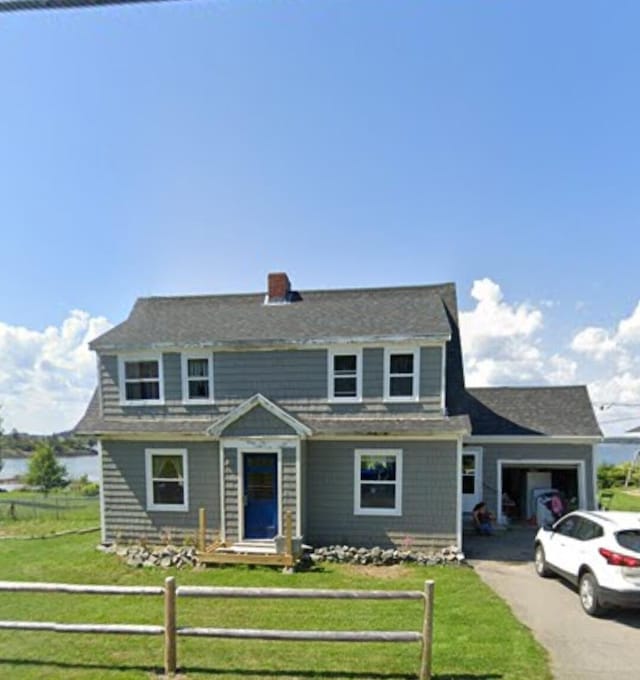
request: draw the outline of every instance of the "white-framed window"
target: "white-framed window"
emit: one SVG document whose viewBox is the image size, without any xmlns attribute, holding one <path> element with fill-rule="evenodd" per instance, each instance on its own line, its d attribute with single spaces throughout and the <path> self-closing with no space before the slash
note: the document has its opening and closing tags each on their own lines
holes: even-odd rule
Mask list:
<svg viewBox="0 0 640 680">
<path fill-rule="evenodd" d="M 164 399 L 163 386 L 163 370 L 161 356 L 150 356 L 126 357 L 120 356 L 119 361 L 120 395 L 121 403 L 132 405 L 162 404 Z"/>
<path fill-rule="evenodd" d="M 419 348 L 394 349 L 386 348 L 384 362 L 384 399 L 391 401 L 410 401 L 419 399 Z"/>
<path fill-rule="evenodd" d="M 189 353 L 187 354 L 182 354 L 182 386 L 183 402 L 188 403 L 209 403 L 213 402 L 213 357 L 211 353 Z"/>
<path fill-rule="evenodd" d="M 389 515 L 400 516 L 402 512 L 402 449 L 359 449 L 355 451 L 354 468 L 354 514 L 361 515 Z"/>
<path fill-rule="evenodd" d="M 189 495 L 188 490 L 188 458 L 186 449 L 145 449 L 147 509 L 155 511 L 187 511 Z"/>
<path fill-rule="evenodd" d="M 328 352 L 328 375 L 329 383 L 328 388 L 329 400 L 334 401 L 349 402 L 360 401 L 362 397 L 362 349 L 333 349 Z"/>
</svg>

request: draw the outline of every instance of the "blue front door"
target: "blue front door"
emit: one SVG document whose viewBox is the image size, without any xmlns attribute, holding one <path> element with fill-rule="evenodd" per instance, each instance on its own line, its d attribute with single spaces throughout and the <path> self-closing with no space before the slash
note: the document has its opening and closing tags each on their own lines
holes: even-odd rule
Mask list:
<svg viewBox="0 0 640 680">
<path fill-rule="evenodd" d="M 278 532 L 278 525 L 277 510 L 278 506 L 277 489 L 277 453 L 244 453 L 243 473 L 244 479 L 244 537 L 248 539 L 258 539 L 273 538 Z"/>
</svg>

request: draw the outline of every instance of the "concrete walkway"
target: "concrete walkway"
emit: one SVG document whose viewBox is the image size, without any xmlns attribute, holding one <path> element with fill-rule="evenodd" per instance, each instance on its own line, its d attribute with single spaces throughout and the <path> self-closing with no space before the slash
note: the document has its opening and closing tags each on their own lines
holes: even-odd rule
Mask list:
<svg viewBox="0 0 640 680">
<path fill-rule="evenodd" d="M 532 559 L 534 530 L 529 529 L 515 529 L 493 537 L 465 536 L 464 549 L 469 561 L 481 578 L 501 597 L 508 603 L 516 617 L 532 630 L 535 637 L 548 651 L 555 680 L 592 680 L 619 677 L 631 678 L 640 677 L 640 611 L 616 611 L 601 619 L 595 619 L 586 615 L 582 610 L 575 590 L 558 579 L 541 579 L 535 572 Z"/>
</svg>

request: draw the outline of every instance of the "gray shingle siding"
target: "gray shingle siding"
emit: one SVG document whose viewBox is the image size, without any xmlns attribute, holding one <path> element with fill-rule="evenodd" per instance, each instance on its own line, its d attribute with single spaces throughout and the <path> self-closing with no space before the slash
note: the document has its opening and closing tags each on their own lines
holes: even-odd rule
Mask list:
<svg viewBox="0 0 640 680">
<path fill-rule="evenodd" d="M 239 540 L 239 523 L 238 508 L 239 496 L 238 494 L 242 492 L 239 488 L 239 477 L 237 449 L 230 447 L 224 447 L 224 463 L 223 467 L 224 481 L 225 535 L 225 540 L 231 542 Z"/>
<path fill-rule="evenodd" d="M 232 423 L 225 429 L 223 435 L 227 437 L 294 435 L 296 434 L 294 430 L 282 420 L 265 409 L 261 407 L 256 407 Z"/>
<path fill-rule="evenodd" d="M 173 401 L 178 402 L 182 402 L 181 354 L 177 353 L 166 353 L 162 355 L 163 366 L 164 392 L 165 401 L 169 402 Z"/>
<path fill-rule="evenodd" d="M 284 534 L 284 516 L 287 511 L 291 512 L 293 525 L 292 523 L 294 535 L 296 530 L 297 510 L 297 480 L 296 457 L 296 449 L 292 447 L 282 449 L 281 461 L 282 465 L 282 510 L 283 514 L 282 521 L 282 525 L 279 529 L 279 534 Z"/>
<path fill-rule="evenodd" d="M 431 547 L 448 545 L 456 542 L 457 448 L 455 442 L 447 441 L 435 442 L 395 441 L 387 443 L 377 442 L 312 442 L 308 443 L 306 461 L 306 541 L 315 545 L 342 543 L 360 546 L 400 546 Z M 354 515 L 354 458 L 356 449 L 401 449 L 403 453 L 403 498 L 402 517 Z"/>
<path fill-rule="evenodd" d="M 384 352 L 383 348 L 365 348 L 363 351 L 363 380 L 362 387 L 364 399 L 381 399 L 383 392 L 384 368 Z"/>
<path fill-rule="evenodd" d="M 214 355 L 214 386 L 216 400 L 223 401 L 228 400 L 241 401 L 259 392 L 273 400 L 288 399 L 327 399 L 327 353 L 325 349 L 314 350 L 249 352 L 219 352 Z"/>
<path fill-rule="evenodd" d="M 107 542 L 134 539 L 147 538 L 152 541 L 159 541 L 163 532 L 169 531 L 174 539 L 181 540 L 188 537 L 194 538 L 198 525 L 198 514 L 200 506 L 206 509 L 209 529 L 214 530 L 220 525 L 219 473 L 217 445 L 212 443 L 174 442 L 170 443 L 105 441 L 102 446 L 106 537 Z M 147 511 L 146 504 L 145 449 L 186 449 L 189 480 L 189 510 L 184 512 Z"/>
<path fill-rule="evenodd" d="M 420 374 L 419 393 L 421 399 L 435 399 L 440 400 L 442 389 L 442 347 L 422 347 L 420 353 Z"/>
<path fill-rule="evenodd" d="M 214 388 L 215 404 L 184 404 L 182 393 L 181 354 L 176 352 L 162 353 L 164 404 L 144 406 L 120 404 L 118 356 L 112 355 L 100 355 L 100 382 L 103 416 L 116 418 L 155 416 L 179 417 L 209 414 L 214 418 L 257 393 L 264 394 L 267 398 L 284 403 L 292 413 L 309 411 L 317 412 L 317 404 L 337 413 L 355 413 L 367 409 L 367 404 L 382 403 L 384 388 L 384 351 L 382 347 L 363 349 L 363 404 L 333 403 L 328 402 L 328 353 L 327 349 L 229 352 L 219 352 L 214 355 Z M 421 350 L 419 385 L 421 404 L 397 402 L 385 404 L 385 408 L 394 413 L 422 410 L 437 411 L 440 405 L 442 370 L 440 347 L 426 347 Z"/>
</svg>

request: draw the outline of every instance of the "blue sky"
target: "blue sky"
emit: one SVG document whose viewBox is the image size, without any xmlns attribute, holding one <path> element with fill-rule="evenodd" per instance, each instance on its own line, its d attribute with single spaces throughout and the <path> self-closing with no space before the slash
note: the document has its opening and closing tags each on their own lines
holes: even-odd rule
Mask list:
<svg viewBox="0 0 640 680">
<path fill-rule="evenodd" d="M 93 364 L 82 349 L 89 335 L 123 319 L 138 295 L 263 290 L 267 271 L 286 270 L 300 289 L 456 281 L 468 331 L 467 372 L 477 382 L 588 382 L 596 402 L 640 404 L 640 321 L 638 277 L 640 178 L 638 3 L 477 1 L 405 2 L 199 0 L 126 7 L 3 15 L 0 33 L 3 96 L 0 111 L 0 193 L 2 240 L 0 350 L 13 357 L 0 374 L 0 396 L 6 425 L 41 431 L 70 427 L 91 387 Z M 624 428 L 640 425 L 640 407 L 613 407 L 606 412 Z M 39 406 L 23 407 L 23 395 L 37 393 Z M 47 397 L 62 405 L 48 409 Z M 512 346 L 506 358 L 500 342 Z"/>
</svg>

